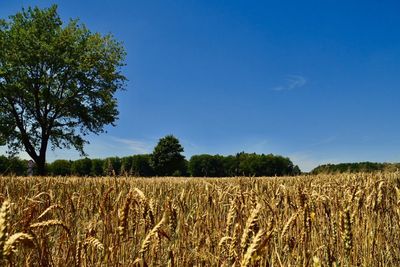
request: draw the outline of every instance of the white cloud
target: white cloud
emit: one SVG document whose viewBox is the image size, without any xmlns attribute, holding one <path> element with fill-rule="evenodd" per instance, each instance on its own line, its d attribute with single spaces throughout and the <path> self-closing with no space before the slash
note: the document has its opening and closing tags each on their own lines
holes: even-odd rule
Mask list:
<svg viewBox="0 0 400 267">
<path fill-rule="evenodd" d="M 287 75 L 285 79 L 285 83 L 284 84 L 273 88 L 272 90 L 277 91 L 283 91 L 292 90 L 296 88 L 300 88 L 304 86 L 307 82 L 307 79 L 304 77 L 300 75 Z"/>
<path fill-rule="evenodd" d="M 111 137 L 111 139 L 112 139 L 118 143 L 117 147 L 121 147 L 121 144 L 126 146 L 125 148 L 130 150 L 135 154 L 144 154 L 151 153 L 153 145 L 147 142 L 131 139 L 127 139 L 115 137 Z"/>
<path fill-rule="evenodd" d="M 114 136 L 93 136 L 95 137 L 89 138 L 90 144 L 85 146 L 85 151 L 90 158 L 102 158 L 116 156 L 125 156 L 137 154 L 146 154 L 151 153 L 153 148 L 155 144 L 152 140 L 146 141 L 141 140 L 133 139 L 122 138 Z M 57 149 L 53 151 L 49 148 L 47 155 L 47 161 L 51 162 L 57 159 L 68 159 L 73 160 L 81 158 L 78 151 L 74 149 Z M 29 155 L 26 152 L 22 151 L 17 155 L 23 159 L 30 159 Z M 7 150 L 6 146 L 0 146 L 0 155 L 5 155 L 7 156 L 6 152 Z"/>
</svg>

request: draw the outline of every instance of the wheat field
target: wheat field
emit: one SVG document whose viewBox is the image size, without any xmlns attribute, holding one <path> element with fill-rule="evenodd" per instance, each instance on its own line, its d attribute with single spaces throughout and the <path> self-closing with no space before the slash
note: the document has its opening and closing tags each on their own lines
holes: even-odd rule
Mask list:
<svg viewBox="0 0 400 267">
<path fill-rule="evenodd" d="M 350 174 L 268 178 L 222 178 L 215 179 L 193 178 L 160 178 L 142 179 L 121 177 L 97 178 L 46 178 L 38 177 L 30 178 L 0 177 L 0 266 L 7 266 L 400 266 L 400 173 L 377 173 L 373 174 Z"/>
</svg>

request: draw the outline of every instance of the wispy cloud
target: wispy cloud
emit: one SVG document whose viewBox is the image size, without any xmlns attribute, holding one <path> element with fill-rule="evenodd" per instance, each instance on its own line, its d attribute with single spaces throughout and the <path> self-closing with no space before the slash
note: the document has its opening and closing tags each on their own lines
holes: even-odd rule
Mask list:
<svg viewBox="0 0 400 267">
<path fill-rule="evenodd" d="M 120 157 L 138 154 L 147 154 L 151 153 L 158 140 L 148 139 L 123 138 L 115 136 L 95 136 L 89 139 L 90 143 L 85 146 L 85 151 L 90 158 L 102 158 L 118 156 Z M 81 156 L 75 149 L 57 149 L 53 151 L 49 149 L 47 156 L 47 161 L 51 162 L 58 159 L 62 159 L 75 160 L 81 158 Z M 30 159 L 29 155 L 26 152 L 22 151 L 17 155 L 21 158 L 26 159 Z M 7 148 L 4 146 L 0 146 L 0 155 L 7 155 L 6 152 Z M 192 143 L 184 143 L 189 147 L 194 146 Z"/>
<path fill-rule="evenodd" d="M 285 91 L 292 90 L 296 88 L 300 88 L 304 86 L 307 82 L 307 79 L 304 77 L 300 75 L 287 75 L 285 79 L 285 83 L 272 89 L 274 91 Z"/>
<path fill-rule="evenodd" d="M 112 157 L 116 156 L 121 157 L 137 154 L 146 154 L 151 153 L 155 143 L 151 140 L 142 140 L 127 138 L 122 138 L 114 136 L 102 136 L 100 137 L 96 136 L 90 139 L 90 144 L 85 146 L 85 151 L 90 158 L 101 158 Z M 68 159 L 73 160 L 81 158 L 81 157 L 77 151 L 73 149 L 68 150 L 66 149 L 57 149 L 54 151 L 48 151 L 48 160 L 49 162 L 53 161 L 57 159 Z"/>
<path fill-rule="evenodd" d="M 150 153 L 153 145 L 146 142 L 132 139 L 127 139 L 115 137 L 112 137 L 112 139 L 116 142 L 125 146 L 125 149 L 128 149 L 132 151 L 133 153 L 142 154 Z"/>
</svg>

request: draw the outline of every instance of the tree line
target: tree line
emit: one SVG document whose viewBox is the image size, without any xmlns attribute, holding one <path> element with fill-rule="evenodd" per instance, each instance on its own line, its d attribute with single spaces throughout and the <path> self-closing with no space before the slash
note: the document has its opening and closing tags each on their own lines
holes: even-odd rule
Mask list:
<svg viewBox="0 0 400 267">
<path fill-rule="evenodd" d="M 319 166 L 315 168 L 310 172 L 313 174 L 329 174 L 346 173 L 369 172 L 385 171 L 390 172 L 396 171 L 400 169 L 400 163 L 387 163 L 365 162 L 360 162 L 356 163 L 351 163 L 329 164 L 324 164 Z"/>
<path fill-rule="evenodd" d="M 184 151 L 178 139 L 172 135 L 161 138 L 151 154 L 136 155 L 124 157 L 111 157 L 103 159 L 94 159 L 86 158 L 75 160 L 56 160 L 46 165 L 47 174 L 53 176 L 134 176 L 141 177 L 166 176 L 219 177 L 248 176 L 273 176 L 296 175 L 301 173 L 299 167 L 294 165 L 290 159 L 279 155 L 248 153 L 243 152 L 228 156 L 203 154 L 192 156 L 188 161 L 181 153 Z M 4 156 L 0 156 L 0 174 L 6 174 L 25 175 L 26 171 L 27 161 L 16 158 L 8 158 Z"/>
</svg>

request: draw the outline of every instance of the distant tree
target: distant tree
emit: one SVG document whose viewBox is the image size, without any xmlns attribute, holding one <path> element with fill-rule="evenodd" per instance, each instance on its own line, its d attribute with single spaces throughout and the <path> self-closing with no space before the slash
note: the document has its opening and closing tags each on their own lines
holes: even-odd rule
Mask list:
<svg viewBox="0 0 400 267">
<path fill-rule="evenodd" d="M 27 165 L 27 161 L 26 160 L 22 160 L 16 157 L 8 157 L 1 155 L 0 158 L 0 176 L 3 175 L 17 175 L 21 176 L 26 174 Z"/>
<path fill-rule="evenodd" d="M 195 155 L 190 158 L 189 163 L 189 169 L 188 167 L 189 172 L 192 177 L 202 177 L 207 176 L 207 170 L 205 165 L 207 165 L 206 162 L 208 158 L 208 157 L 212 157 L 211 155 L 207 155 L 203 154 L 205 155 Z"/>
<path fill-rule="evenodd" d="M 115 93 L 124 86 L 125 77 L 121 74 L 120 69 L 123 65 L 125 54 L 123 47 L 110 35 L 103 36 L 90 31 L 76 20 L 71 20 L 65 25 L 57 13 L 57 6 L 46 9 L 32 8 L 24 9 L 7 20 L 0 20 L 0 144 L 7 144 L 10 152 L 16 153 L 24 149 L 35 162 L 40 176 L 45 174 L 46 153 L 49 146 L 53 149 L 58 148 L 75 148 L 84 156 L 85 135 L 92 133 L 103 133 L 105 125 L 114 124 L 118 114 Z"/>
<path fill-rule="evenodd" d="M 160 139 L 151 156 L 151 164 L 157 175 L 162 176 L 170 176 L 174 175 L 176 176 L 183 175 L 186 171 L 186 165 L 184 156 L 181 154 L 184 150 L 180 143 L 178 139 L 172 135 L 168 135 Z"/>
<path fill-rule="evenodd" d="M 239 161 L 239 174 L 246 176 L 259 176 L 263 175 L 262 172 L 262 163 L 260 159 L 259 155 L 258 155 L 254 153 L 250 154 L 242 152 L 237 154 L 237 157 Z"/>
<path fill-rule="evenodd" d="M 87 158 L 83 158 L 83 159 L 76 160 L 72 162 L 71 167 L 71 174 L 79 176 L 89 176 L 91 175 L 92 165 L 91 159 Z"/>
<path fill-rule="evenodd" d="M 132 162 L 130 172 L 131 175 L 138 177 L 147 177 L 154 176 L 155 172 L 151 165 L 151 155 L 143 154 L 145 155 L 136 155 L 132 156 Z"/>
<path fill-rule="evenodd" d="M 120 174 L 121 166 L 121 159 L 117 157 L 109 157 L 104 160 L 103 170 L 104 174 L 112 176 L 113 175 L 118 175 Z"/>
<path fill-rule="evenodd" d="M 104 170 L 103 168 L 104 164 L 104 160 L 100 159 L 92 159 L 91 174 L 93 176 L 103 176 L 104 174 Z"/>
<path fill-rule="evenodd" d="M 184 159 L 184 163 L 182 165 L 181 169 L 175 172 L 174 176 L 189 176 L 188 168 L 189 166 L 189 161 L 186 159 Z"/>
<path fill-rule="evenodd" d="M 354 163 L 350 163 L 328 164 L 324 164 L 319 166 L 315 168 L 310 172 L 313 174 L 319 174 L 323 173 L 326 174 L 347 173 L 368 172 L 372 172 L 389 170 L 395 171 L 399 165 L 393 164 L 384 163 L 364 162 L 358 162 Z"/>
<path fill-rule="evenodd" d="M 132 157 L 130 156 L 126 156 L 128 157 L 123 157 L 119 160 L 121 160 L 121 165 L 120 174 L 126 176 L 130 174 L 130 172 L 132 164 Z"/>
<path fill-rule="evenodd" d="M 49 164 L 49 171 L 51 175 L 56 176 L 66 176 L 71 175 L 71 168 L 72 162 L 68 160 L 55 160 L 55 161 Z"/>
<path fill-rule="evenodd" d="M 293 173 L 291 174 L 296 175 L 300 175 L 301 174 L 301 170 L 298 165 L 295 165 L 293 168 Z"/>
<path fill-rule="evenodd" d="M 277 155 L 269 154 L 268 155 L 251 153 L 252 154 L 242 152 L 235 155 L 238 163 L 238 172 L 240 175 L 251 176 L 275 176 L 294 175 L 294 166 L 291 160 L 288 158 Z M 296 172 L 301 170 L 297 167 Z"/>
<path fill-rule="evenodd" d="M 268 155 L 261 154 L 240 152 L 233 156 L 207 155 L 208 154 L 200 155 L 195 155 L 191 157 L 189 164 L 189 171 L 192 176 L 199 176 L 216 177 L 241 175 L 248 176 L 278 176 L 300 174 L 300 170 L 298 166 L 294 166 L 290 159 L 280 156 L 270 154 Z"/>
<path fill-rule="evenodd" d="M 9 162 L 7 157 L 3 155 L 0 155 L 0 175 L 4 175 L 7 174 L 8 169 L 9 167 L 9 163 L 7 162 Z"/>
<path fill-rule="evenodd" d="M 196 155 L 192 156 L 190 160 L 188 169 L 191 176 L 198 177 L 222 177 L 227 175 L 224 168 L 224 156 L 203 154 L 204 155 Z"/>
<path fill-rule="evenodd" d="M 239 158 L 236 156 L 230 155 L 222 158 L 223 163 L 224 175 L 225 176 L 231 177 L 240 175 L 239 174 Z"/>
<path fill-rule="evenodd" d="M 26 175 L 27 165 L 27 160 L 22 160 L 17 157 L 9 157 L 10 171 L 11 169 L 10 174 L 21 176 L 22 175 Z"/>
</svg>

